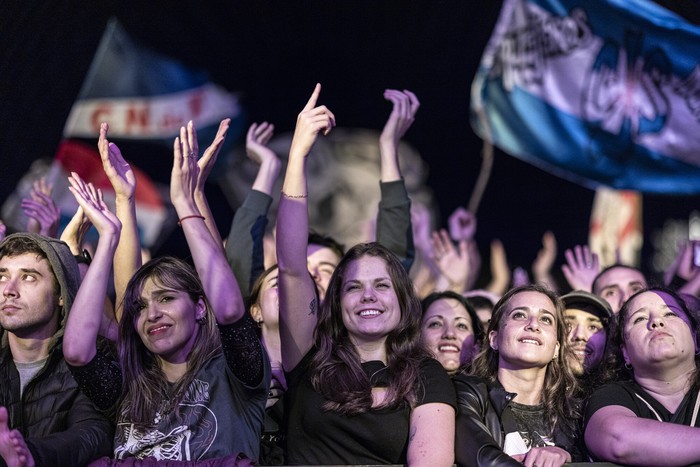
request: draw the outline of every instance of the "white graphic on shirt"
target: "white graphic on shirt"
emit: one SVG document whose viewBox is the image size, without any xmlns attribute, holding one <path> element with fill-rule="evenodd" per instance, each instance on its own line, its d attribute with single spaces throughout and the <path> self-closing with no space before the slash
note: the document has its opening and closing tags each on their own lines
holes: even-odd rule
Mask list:
<svg viewBox="0 0 700 467">
<path fill-rule="evenodd" d="M 158 460 L 196 460 L 201 458 L 212 445 L 217 435 L 218 425 L 216 416 L 208 407 L 210 399 L 208 382 L 195 379 L 188 388 L 181 402 L 171 412 L 165 413 L 159 411 L 154 418 L 154 424 L 150 427 L 138 426 L 132 423 L 120 421 L 117 426 L 114 455 L 117 460 L 132 457 L 142 458 L 153 457 Z"/>
</svg>

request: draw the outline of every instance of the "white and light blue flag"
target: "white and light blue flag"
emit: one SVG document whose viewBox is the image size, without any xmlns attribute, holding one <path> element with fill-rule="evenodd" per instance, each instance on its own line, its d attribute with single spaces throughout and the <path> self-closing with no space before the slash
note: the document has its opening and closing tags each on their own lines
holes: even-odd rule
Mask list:
<svg viewBox="0 0 700 467">
<path fill-rule="evenodd" d="M 649 0 L 504 0 L 502 10 L 472 86 L 472 124 L 477 134 L 509 153 L 555 174 L 591 187 L 602 185 L 651 193 L 700 194 L 700 28 Z"/>
</svg>

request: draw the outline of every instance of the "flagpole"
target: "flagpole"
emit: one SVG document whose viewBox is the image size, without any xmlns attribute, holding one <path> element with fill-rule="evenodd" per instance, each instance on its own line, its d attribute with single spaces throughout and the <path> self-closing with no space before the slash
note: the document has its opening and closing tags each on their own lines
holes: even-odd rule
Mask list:
<svg viewBox="0 0 700 467">
<path fill-rule="evenodd" d="M 468 211 L 475 215 L 476 214 L 492 172 L 494 157 L 494 151 L 491 135 L 491 131 L 489 123 L 482 105 L 476 110 L 484 132 L 482 152 L 482 162 L 478 177 L 471 195 L 468 206 Z"/>
</svg>

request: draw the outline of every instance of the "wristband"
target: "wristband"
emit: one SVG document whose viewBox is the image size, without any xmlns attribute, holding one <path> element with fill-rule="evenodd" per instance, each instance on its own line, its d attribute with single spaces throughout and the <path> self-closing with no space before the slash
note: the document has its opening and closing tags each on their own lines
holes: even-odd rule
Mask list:
<svg viewBox="0 0 700 467">
<path fill-rule="evenodd" d="M 308 194 L 304 194 L 294 195 L 288 194 L 282 191 L 281 193 L 283 197 L 290 199 L 300 199 L 307 198 L 308 196 Z"/>
<path fill-rule="evenodd" d="M 92 259 L 91 255 L 88 250 L 84 249 L 83 249 L 80 255 L 74 255 L 74 257 L 79 264 L 81 263 L 89 266 L 91 263 Z"/>
<path fill-rule="evenodd" d="M 187 219 L 196 218 L 203 220 L 205 220 L 205 217 L 200 215 L 196 215 L 189 215 L 179 219 L 178 224 L 178 226 L 181 226 L 183 221 Z"/>
</svg>

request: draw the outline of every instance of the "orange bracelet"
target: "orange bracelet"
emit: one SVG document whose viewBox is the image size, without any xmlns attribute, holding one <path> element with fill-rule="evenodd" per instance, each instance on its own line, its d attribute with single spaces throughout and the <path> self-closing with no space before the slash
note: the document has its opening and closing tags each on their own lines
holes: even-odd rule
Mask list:
<svg viewBox="0 0 700 467">
<path fill-rule="evenodd" d="M 200 215 L 189 215 L 179 219 L 178 224 L 178 226 L 181 226 L 182 221 L 192 218 L 196 218 L 200 219 L 205 220 L 205 217 Z"/>
</svg>

